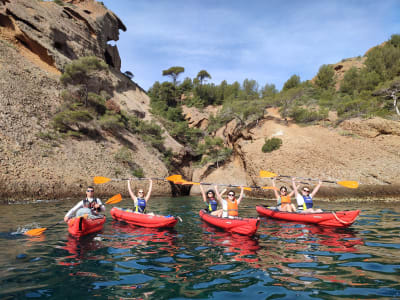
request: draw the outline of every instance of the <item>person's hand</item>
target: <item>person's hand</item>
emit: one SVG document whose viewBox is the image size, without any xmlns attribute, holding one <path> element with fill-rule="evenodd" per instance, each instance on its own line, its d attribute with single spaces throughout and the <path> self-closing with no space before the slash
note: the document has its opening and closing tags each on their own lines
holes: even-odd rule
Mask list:
<svg viewBox="0 0 400 300">
<path fill-rule="evenodd" d="M 94 208 L 95 207 L 97 209 L 101 206 L 99 204 L 95 204 Z"/>
<path fill-rule="evenodd" d="M 296 178 L 294 177 L 292 177 L 292 182 L 294 182 Z"/>
<path fill-rule="evenodd" d="M 69 218 L 66 216 L 64 218 L 64 222 L 68 223 Z"/>
</svg>

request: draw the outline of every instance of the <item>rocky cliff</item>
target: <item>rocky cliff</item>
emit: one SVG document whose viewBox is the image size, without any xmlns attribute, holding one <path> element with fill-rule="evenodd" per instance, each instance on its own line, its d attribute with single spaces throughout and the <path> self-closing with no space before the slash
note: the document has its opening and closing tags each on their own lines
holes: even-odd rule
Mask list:
<svg viewBox="0 0 400 300">
<path fill-rule="evenodd" d="M 115 159 L 116 154 L 124 147 L 129 147 L 136 165 L 140 167 L 148 177 L 166 177 L 169 173 L 159 152 L 147 145 L 140 137 L 127 132 L 121 132 L 117 137 L 105 131 L 101 131 L 101 139 L 54 139 L 46 138 L 53 117 L 65 101 L 60 97 L 62 89 L 59 79 L 65 65 L 75 59 L 90 55 L 99 57 L 109 65 L 110 72 L 103 80 L 109 93 L 117 104 L 129 114 L 133 114 L 145 119 L 152 119 L 149 109 L 149 98 L 143 90 L 120 72 L 120 59 L 117 46 L 111 46 L 108 42 L 118 40 L 119 30 L 127 30 L 121 20 L 100 3 L 93 0 L 75 1 L 65 1 L 62 6 L 55 3 L 35 0 L 20 0 L 14 1 L 0 0 L 0 177 L 0 198 L 49 198 L 81 195 L 86 185 L 92 183 L 93 176 L 123 177 L 132 176 L 127 165 Z M 116 183 L 97 187 L 98 192 L 108 194 L 126 191 L 125 183 Z M 159 181 L 154 188 L 155 194 L 165 194 L 171 191 L 169 183 Z M 183 147 L 166 134 L 166 145 L 178 153 Z"/>
</svg>

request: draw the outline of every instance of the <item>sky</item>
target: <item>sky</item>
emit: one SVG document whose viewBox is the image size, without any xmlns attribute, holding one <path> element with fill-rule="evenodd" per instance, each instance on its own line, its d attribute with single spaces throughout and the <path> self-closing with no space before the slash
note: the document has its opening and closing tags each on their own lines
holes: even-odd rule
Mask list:
<svg viewBox="0 0 400 300">
<path fill-rule="evenodd" d="M 248 0 L 244 1 L 234 0 L 103 0 L 106 7 L 114 12 L 128 28 L 126 32 L 120 31 L 120 40 L 110 43 L 117 45 L 122 61 L 121 72 L 129 71 L 134 74 L 134 81 L 147 91 L 157 81 L 163 82 L 171 79 L 162 75 L 162 71 L 173 66 L 181 66 L 185 68 L 185 72 L 179 75 L 178 80 L 183 81 L 185 77 L 195 78 L 200 70 L 206 70 L 212 77 L 208 82 L 219 84 L 225 79 L 229 84 L 237 81 L 242 84 L 245 79 L 256 80 L 260 88 L 267 84 L 274 84 L 279 91 L 285 82 L 294 74 L 299 75 L 302 81 L 313 79 L 321 65 L 339 63 L 342 59 L 364 55 L 367 50 L 389 39 L 392 34 L 400 34 L 400 0 L 298 0 Z"/>
</svg>

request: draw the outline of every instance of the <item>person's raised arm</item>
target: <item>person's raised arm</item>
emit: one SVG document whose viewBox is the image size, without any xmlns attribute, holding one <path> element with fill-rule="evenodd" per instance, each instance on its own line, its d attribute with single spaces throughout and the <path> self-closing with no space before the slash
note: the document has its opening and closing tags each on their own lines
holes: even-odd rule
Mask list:
<svg viewBox="0 0 400 300">
<path fill-rule="evenodd" d="M 276 198 L 278 201 L 280 197 L 276 188 L 275 179 L 276 178 L 272 178 L 272 185 L 274 188 L 273 190 Z"/>
<path fill-rule="evenodd" d="M 241 188 L 241 191 L 238 199 L 237 200 L 237 201 L 238 206 L 243 198 L 244 192 L 244 187 L 243 186 L 239 187 Z"/>
<path fill-rule="evenodd" d="M 146 204 L 147 202 L 150 198 L 152 190 L 152 186 L 153 182 L 152 179 L 149 179 L 150 184 L 149 185 L 148 192 L 145 198 Z"/>
<path fill-rule="evenodd" d="M 131 188 L 130 184 L 131 178 L 128 180 L 128 190 L 131 197 L 134 202 L 138 201 L 137 200 L 137 198 L 132 191 Z"/>
<path fill-rule="evenodd" d="M 199 186 L 201 191 L 202 197 L 204 202 L 208 202 L 207 201 L 206 195 L 202 186 L 202 185 L 200 181 L 200 186 Z"/>
<path fill-rule="evenodd" d="M 319 182 L 317 186 L 315 187 L 310 195 L 312 198 L 313 198 L 318 191 L 322 184 L 322 182 L 320 179 Z"/>
<path fill-rule="evenodd" d="M 298 188 L 295 181 L 296 178 L 292 177 L 292 184 L 293 190 L 295 194 L 296 198 L 298 195 Z"/>
<path fill-rule="evenodd" d="M 222 197 L 218 190 L 218 186 L 216 185 L 215 184 L 216 199 L 218 202 L 222 203 Z M 224 190 L 223 192 L 225 192 Z"/>
</svg>

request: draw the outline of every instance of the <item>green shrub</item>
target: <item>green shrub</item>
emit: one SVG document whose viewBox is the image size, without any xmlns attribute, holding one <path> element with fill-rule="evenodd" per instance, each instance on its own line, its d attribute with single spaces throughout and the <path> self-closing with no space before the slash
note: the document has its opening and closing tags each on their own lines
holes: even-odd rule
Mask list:
<svg viewBox="0 0 400 300">
<path fill-rule="evenodd" d="M 102 129 L 114 131 L 117 131 L 123 129 L 125 126 L 122 120 L 120 115 L 110 114 L 106 113 L 108 114 L 106 114 L 100 118 L 99 123 Z"/>
<path fill-rule="evenodd" d="M 262 152 L 267 153 L 267 152 L 271 152 L 280 148 L 282 144 L 282 140 L 278 138 L 270 138 L 272 139 L 267 139 L 266 138 L 265 143 L 262 147 Z"/>
<path fill-rule="evenodd" d="M 90 113 L 86 110 L 68 110 L 57 113 L 53 119 L 53 125 L 54 129 L 55 129 L 62 132 L 66 132 L 74 125 L 79 127 L 79 123 L 82 122 L 88 122 L 92 120 L 93 118 Z"/>
<path fill-rule="evenodd" d="M 295 107 L 290 111 L 289 116 L 294 119 L 296 123 L 308 123 L 321 120 L 326 118 L 328 114 L 328 110 L 321 110 L 319 111 L 311 110 L 299 107 Z"/>
</svg>

